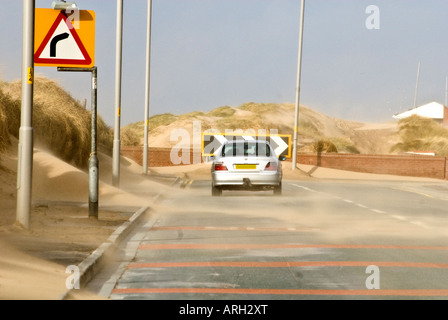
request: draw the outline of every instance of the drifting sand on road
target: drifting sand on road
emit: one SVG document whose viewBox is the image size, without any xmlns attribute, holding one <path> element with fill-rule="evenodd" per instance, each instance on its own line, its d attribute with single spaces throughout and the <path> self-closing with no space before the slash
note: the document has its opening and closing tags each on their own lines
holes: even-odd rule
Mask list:
<svg viewBox="0 0 448 320">
<path fill-rule="evenodd" d="M 324 179 L 357 180 L 378 180 L 401 181 L 436 181 L 435 179 L 381 174 L 374 174 L 341 170 L 302 164 L 297 164 L 295 170 L 292 170 L 292 161 L 286 161 L 282 163 L 283 179 L 288 180 Z M 205 163 L 173 167 L 159 167 L 149 169 L 156 174 L 173 174 L 183 179 L 204 180 L 210 180 L 211 161 L 210 163 Z"/>
<path fill-rule="evenodd" d="M 65 283 L 69 274 L 65 273 L 68 265 L 79 263 L 108 238 L 115 229 L 130 217 L 132 210 L 111 210 L 115 206 L 134 208 L 141 206 L 153 205 L 150 197 L 143 193 L 173 191 L 169 186 L 154 181 L 142 175 L 140 166 L 128 159 L 122 157 L 121 179 L 120 188 L 111 186 L 111 158 L 103 155 L 100 156 L 100 184 L 99 188 L 100 208 L 98 220 L 89 219 L 87 203 L 88 195 L 88 174 L 60 160 L 44 150 L 35 149 L 33 185 L 33 205 L 30 230 L 26 230 L 16 224 L 16 184 L 17 148 L 12 148 L 2 155 L 0 171 L 0 243 L 1 250 L 0 261 L 0 299 L 58 299 L 66 290 Z M 323 178 L 328 179 L 424 180 L 426 179 L 357 173 L 303 165 L 298 165 L 297 170 L 292 170 L 291 161 L 283 162 L 284 180 L 297 180 Z M 154 175 L 174 175 L 183 179 L 206 180 L 210 179 L 210 162 L 185 166 L 150 168 L 150 173 Z M 95 299 L 100 298 L 82 296 L 83 299 L 89 298 Z"/>
<path fill-rule="evenodd" d="M 65 283 L 67 278 L 66 267 L 73 264 L 78 264 L 106 240 L 115 229 L 127 220 L 139 207 L 152 205 L 152 194 L 166 190 L 168 186 L 153 181 L 142 175 L 141 167 L 128 159 L 122 158 L 120 188 L 112 187 L 111 160 L 109 156 L 99 155 L 99 170 L 100 174 L 98 219 L 89 218 L 88 200 L 89 180 L 88 173 L 66 163 L 44 150 L 35 149 L 33 174 L 32 207 L 30 218 L 30 226 L 28 230 L 16 223 L 16 208 L 17 144 L 13 143 L 10 149 L 1 155 L 0 168 L 0 299 L 58 299 L 67 289 Z"/>
</svg>

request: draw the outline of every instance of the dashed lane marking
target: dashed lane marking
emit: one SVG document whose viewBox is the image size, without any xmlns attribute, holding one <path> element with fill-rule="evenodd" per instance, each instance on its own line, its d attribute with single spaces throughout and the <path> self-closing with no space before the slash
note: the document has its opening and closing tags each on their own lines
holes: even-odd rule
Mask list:
<svg viewBox="0 0 448 320">
<path fill-rule="evenodd" d="M 389 215 L 392 217 L 398 220 L 403 221 L 407 221 L 407 218 L 403 216 L 399 215 Z"/>
<path fill-rule="evenodd" d="M 369 208 L 368 206 L 361 204 L 349 199 L 344 199 L 334 195 L 323 192 L 320 192 L 300 185 L 294 184 L 290 184 L 296 187 L 301 188 L 308 191 L 316 193 L 321 193 L 331 197 L 337 199 L 341 200 L 346 203 L 352 204 L 360 208 L 368 210 L 371 212 L 377 213 L 386 214 L 395 219 L 408 222 L 416 226 L 421 227 L 427 229 L 431 229 L 431 227 L 419 221 L 410 221 L 405 217 L 400 215 L 396 215 L 390 214 L 382 210 L 377 209 L 373 208 Z M 411 192 L 419 194 L 428 197 L 433 198 L 435 198 L 431 196 L 420 192 L 412 191 L 400 188 L 394 188 L 392 189 L 403 191 Z"/>
<path fill-rule="evenodd" d="M 427 194 L 420 191 L 415 190 L 403 187 L 399 187 L 401 188 L 391 188 L 394 190 L 403 191 L 412 193 L 416 194 L 430 198 L 434 199 L 436 197 Z"/>
<path fill-rule="evenodd" d="M 424 228 L 426 229 L 430 229 L 431 228 L 422 222 L 418 221 L 410 221 L 410 223 Z"/>
</svg>

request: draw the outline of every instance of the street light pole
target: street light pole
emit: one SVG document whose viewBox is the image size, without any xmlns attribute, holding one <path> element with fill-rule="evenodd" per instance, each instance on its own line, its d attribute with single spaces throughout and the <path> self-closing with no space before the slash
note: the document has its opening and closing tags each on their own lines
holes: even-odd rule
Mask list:
<svg viewBox="0 0 448 320">
<path fill-rule="evenodd" d="M 143 164 L 143 173 L 146 175 L 148 171 L 148 138 L 149 116 L 150 92 L 150 68 L 151 34 L 151 26 L 152 4 L 152 0 L 148 0 L 147 25 L 147 36 L 146 69 L 146 81 L 145 102 L 145 106 L 144 129 L 144 141 Z"/>
<path fill-rule="evenodd" d="M 445 97 L 444 106 L 448 106 L 448 76 L 446 77 L 445 92 Z"/>
<path fill-rule="evenodd" d="M 114 186 L 119 186 L 120 180 L 120 131 L 121 109 L 121 88 L 122 66 L 122 42 L 123 20 L 123 0 L 117 0 L 117 14 L 116 37 L 116 63 L 115 94 L 115 105 L 116 109 L 115 118 L 115 125 L 114 134 L 113 149 L 112 182 Z"/>
<path fill-rule="evenodd" d="M 417 104 L 417 99 L 418 89 L 420 73 L 420 61 L 418 64 L 417 73 L 417 77 L 415 89 L 414 100 L 414 108 L 416 108 Z"/>
<path fill-rule="evenodd" d="M 17 188 L 17 198 L 16 219 L 19 224 L 29 230 L 31 208 L 32 186 L 33 162 L 33 129 L 32 125 L 33 105 L 34 73 L 34 33 L 35 11 L 35 0 L 23 0 L 22 61 L 22 90 L 21 113 L 21 124 L 19 132 L 18 157 Z"/>
<path fill-rule="evenodd" d="M 292 170 L 295 170 L 297 161 L 297 147 L 298 133 L 299 113 L 300 93 L 301 75 L 302 53 L 303 34 L 304 18 L 305 4 L 305 0 L 301 0 L 301 7 L 300 30 L 299 40 L 298 57 L 298 61 L 297 82 L 296 93 L 295 116 L 294 132 L 293 145 L 293 153 L 292 166 Z"/>
</svg>

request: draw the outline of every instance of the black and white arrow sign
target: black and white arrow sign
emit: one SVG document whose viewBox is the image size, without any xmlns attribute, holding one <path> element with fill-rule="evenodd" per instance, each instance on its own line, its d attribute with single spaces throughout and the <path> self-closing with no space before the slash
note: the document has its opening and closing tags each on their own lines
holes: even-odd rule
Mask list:
<svg viewBox="0 0 448 320">
<path fill-rule="evenodd" d="M 285 140 L 282 136 L 270 136 L 270 143 L 275 152 L 278 156 L 283 155 L 289 156 L 289 152 L 287 152 L 289 148 L 289 143 L 285 142 L 286 138 Z M 290 141 L 290 137 L 288 140 Z M 285 153 L 286 151 L 286 155 Z"/>
<path fill-rule="evenodd" d="M 277 156 L 284 155 L 287 157 L 290 157 L 291 151 L 290 144 L 291 146 L 291 135 L 268 135 L 264 136 L 252 135 L 232 134 L 211 133 L 203 133 L 202 138 L 202 156 L 213 156 L 219 147 L 227 141 L 240 140 L 252 141 L 257 139 L 261 139 L 269 142 L 277 155 Z"/>
</svg>

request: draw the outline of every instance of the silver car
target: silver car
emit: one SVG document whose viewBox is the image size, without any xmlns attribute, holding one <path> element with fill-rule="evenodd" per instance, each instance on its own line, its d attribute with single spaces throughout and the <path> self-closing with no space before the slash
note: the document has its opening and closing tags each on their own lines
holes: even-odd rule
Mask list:
<svg viewBox="0 0 448 320">
<path fill-rule="evenodd" d="M 223 190 L 273 190 L 275 195 L 280 195 L 282 191 L 282 166 L 281 162 L 287 158 L 283 156 L 277 157 L 274 151 L 268 142 L 264 140 L 240 141 L 226 141 L 217 151 L 213 157 L 213 162 L 211 167 L 212 185 L 212 196 L 220 196 Z"/>
</svg>

